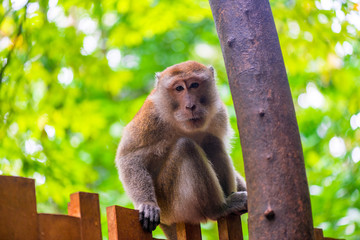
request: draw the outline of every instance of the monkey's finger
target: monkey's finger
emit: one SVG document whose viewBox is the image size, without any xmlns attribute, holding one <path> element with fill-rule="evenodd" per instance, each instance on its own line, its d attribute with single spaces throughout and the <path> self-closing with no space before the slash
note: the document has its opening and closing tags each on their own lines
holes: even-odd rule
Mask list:
<svg viewBox="0 0 360 240">
<path fill-rule="evenodd" d="M 145 205 L 144 208 L 144 218 L 149 218 L 150 212 L 150 206 L 149 205 Z"/>
<path fill-rule="evenodd" d="M 144 229 L 145 229 L 150 232 L 151 232 L 151 221 L 150 217 L 151 211 L 151 206 L 147 205 L 145 205 L 144 214 L 145 212 L 144 217 L 144 224 L 143 222 Z"/>
<path fill-rule="evenodd" d="M 246 210 L 244 210 L 240 211 L 240 215 L 244 214 L 248 212 L 247 208 Z"/>
<path fill-rule="evenodd" d="M 159 225 L 160 223 L 160 210 L 158 209 L 156 209 L 155 220 L 156 225 Z"/>
<path fill-rule="evenodd" d="M 240 216 L 248 212 L 245 208 L 244 210 L 239 210 L 235 212 L 232 213 L 239 216 Z"/>
<path fill-rule="evenodd" d="M 141 208 L 141 210 L 139 210 L 139 220 L 141 224 L 143 224 L 144 218 L 144 212 Z"/>
<path fill-rule="evenodd" d="M 150 232 L 149 229 L 149 219 L 148 218 L 144 218 L 144 220 L 142 226 L 144 230 Z"/>
<path fill-rule="evenodd" d="M 153 229 L 154 231 L 156 227 L 154 222 L 150 220 L 149 222 L 149 226 L 148 229 L 149 227 L 149 232 L 153 231 Z"/>
<path fill-rule="evenodd" d="M 156 229 L 157 225 L 154 221 L 152 227 L 152 231 L 154 231 Z"/>
<path fill-rule="evenodd" d="M 155 207 L 153 210 L 152 214 L 151 219 L 153 226 L 152 225 L 152 230 L 155 230 L 157 226 L 158 224 L 159 226 L 160 220 L 160 212 L 159 208 Z"/>
<path fill-rule="evenodd" d="M 149 211 L 149 230 L 152 231 L 154 230 L 154 212 L 155 212 L 154 208 L 151 208 Z"/>
</svg>

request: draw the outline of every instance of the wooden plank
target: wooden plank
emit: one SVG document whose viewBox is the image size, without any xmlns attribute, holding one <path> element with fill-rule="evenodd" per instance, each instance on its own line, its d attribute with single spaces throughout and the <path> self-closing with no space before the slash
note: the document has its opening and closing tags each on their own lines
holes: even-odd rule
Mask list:
<svg viewBox="0 0 360 240">
<path fill-rule="evenodd" d="M 193 224 L 183 223 L 179 223 L 176 225 L 177 231 L 177 240 L 200 240 L 202 239 L 201 232 L 200 224 Z"/>
<path fill-rule="evenodd" d="M 323 230 L 318 228 L 314 228 L 314 234 L 315 240 L 321 240 L 325 239 L 323 237 Z"/>
<path fill-rule="evenodd" d="M 101 227 L 100 213 L 99 202 L 99 195 L 94 193 L 78 192 L 70 195 L 70 202 L 68 205 L 68 212 L 70 216 L 79 217 L 80 219 L 81 230 L 82 236 L 82 240 L 102 240 Z"/>
<path fill-rule="evenodd" d="M 37 240 L 37 215 L 35 189 L 35 181 L 31 179 L 19 177 L 5 176 L 0 176 L 0 239 L 23 240 L 23 239 L 30 240 Z"/>
<path fill-rule="evenodd" d="M 38 214 L 39 230 L 39 240 L 77 240 L 81 239 L 81 235 L 80 218 L 70 216 L 66 215 L 44 214 Z"/>
<path fill-rule="evenodd" d="M 340 239 L 332 238 L 324 237 L 323 234 L 323 230 L 318 228 L 314 228 L 314 232 L 315 240 L 346 240 L 344 239 Z"/>
<path fill-rule="evenodd" d="M 222 218 L 217 221 L 218 223 L 219 240 L 243 240 L 242 228 L 241 221 L 241 217 L 237 215 L 229 215 L 229 216 Z"/>
<path fill-rule="evenodd" d="M 143 230 L 139 222 L 139 215 L 138 211 L 118 206 L 111 206 L 107 208 L 107 216 L 108 226 L 109 240 L 153 240 L 152 233 L 147 232 Z"/>
</svg>

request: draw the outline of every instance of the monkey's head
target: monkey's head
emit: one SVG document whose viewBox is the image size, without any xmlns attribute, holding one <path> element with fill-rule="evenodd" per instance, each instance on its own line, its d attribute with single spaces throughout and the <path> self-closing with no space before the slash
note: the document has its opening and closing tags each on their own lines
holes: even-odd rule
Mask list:
<svg viewBox="0 0 360 240">
<path fill-rule="evenodd" d="M 177 64 L 167 68 L 162 72 L 156 74 L 156 86 L 153 94 L 157 105 L 162 107 L 161 113 L 166 119 L 180 127 L 181 129 L 189 132 L 199 130 L 206 128 L 207 124 L 212 118 L 216 110 L 216 105 L 219 101 L 214 78 L 214 70 L 212 67 L 208 67 L 194 61 L 188 61 L 183 63 Z"/>
</svg>

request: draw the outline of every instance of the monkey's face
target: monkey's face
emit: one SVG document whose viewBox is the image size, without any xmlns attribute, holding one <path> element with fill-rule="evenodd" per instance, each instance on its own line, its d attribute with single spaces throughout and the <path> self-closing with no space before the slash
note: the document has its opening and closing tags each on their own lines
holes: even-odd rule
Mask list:
<svg viewBox="0 0 360 240">
<path fill-rule="evenodd" d="M 176 121 L 180 123 L 188 130 L 190 130 L 203 127 L 206 121 L 207 116 L 208 112 L 208 98 L 206 92 L 207 85 L 206 80 L 201 79 L 197 78 L 192 78 L 188 79 L 179 79 L 173 82 L 170 88 L 168 89 L 172 100 L 171 105 L 174 115 Z"/>
<path fill-rule="evenodd" d="M 216 92 L 213 73 L 213 69 L 195 62 L 186 62 L 171 67 L 162 72 L 159 79 L 161 87 L 166 91 L 168 97 L 165 103 L 177 125 L 182 129 L 186 131 L 192 131 L 204 129 L 212 116 L 211 116 L 215 107 L 214 104 L 216 97 Z"/>
</svg>

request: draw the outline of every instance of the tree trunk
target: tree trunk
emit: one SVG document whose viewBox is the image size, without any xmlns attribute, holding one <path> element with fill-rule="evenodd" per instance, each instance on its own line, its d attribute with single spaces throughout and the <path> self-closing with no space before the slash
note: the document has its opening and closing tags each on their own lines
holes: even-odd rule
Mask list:
<svg viewBox="0 0 360 240">
<path fill-rule="evenodd" d="M 231 91 L 235 107 L 243 154 L 248 192 L 248 210 L 249 236 L 250 240 L 270 239 L 279 240 L 310 240 L 314 238 L 311 206 L 299 132 L 290 90 L 277 34 L 270 6 L 268 0 L 209 0 L 215 21 L 223 53 Z"/>
</svg>

